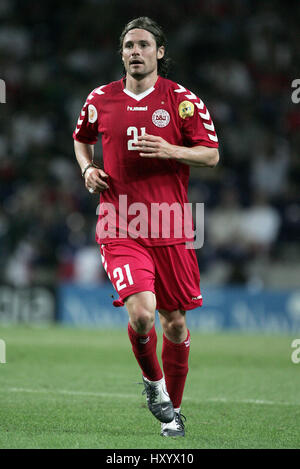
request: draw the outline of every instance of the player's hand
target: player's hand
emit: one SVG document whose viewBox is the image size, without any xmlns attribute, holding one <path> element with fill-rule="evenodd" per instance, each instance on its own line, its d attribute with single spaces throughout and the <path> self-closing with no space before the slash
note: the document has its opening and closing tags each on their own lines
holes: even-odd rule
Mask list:
<svg viewBox="0 0 300 469">
<path fill-rule="evenodd" d="M 109 176 L 101 169 L 90 167 L 92 168 L 88 168 L 85 174 L 85 185 L 89 192 L 95 194 L 100 193 L 108 189 L 109 189 L 109 187 L 105 180 Z"/>
<path fill-rule="evenodd" d="M 141 157 L 150 158 L 155 158 L 166 159 L 173 158 L 174 150 L 174 145 L 169 144 L 168 142 L 161 137 L 147 134 L 138 137 L 138 142 L 134 147 L 141 153 L 139 153 Z"/>
</svg>

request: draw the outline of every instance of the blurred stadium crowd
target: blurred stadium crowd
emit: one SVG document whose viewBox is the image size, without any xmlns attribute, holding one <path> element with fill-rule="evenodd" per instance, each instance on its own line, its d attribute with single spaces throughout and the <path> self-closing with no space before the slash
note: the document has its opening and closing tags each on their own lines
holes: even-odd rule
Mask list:
<svg viewBox="0 0 300 469">
<path fill-rule="evenodd" d="M 98 86 L 120 78 L 122 70 L 118 49 L 118 39 L 124 25 L 135 16 L 150 16 L 162 25 L 168 38 L 170 58 L 174 59 L 169 78 L 183 85 L 201 97 L 212 115 L 220 142 L 220 163 L 216 169 L 193 169 L 191 175 L 190 202 L 205 202 L 205 248 L 198 251 L 201 275 L 212 284 L 249 283 L 261 285 L 294 283 L 295 275 L 286 276 L 299 261 L 300 215 L 300 195 L 298 183 L 300 178 L 300 104 L 294 104 L 291 99 L 293 79 L 300 78 L 299 1 L 288 2 L 261 0 L 210 0 L 161 2 L 156 0 L 150 2 L 106 0 L 68 1 L 0 0 L 0 78 L 6 81 L 6 104 L 0 104 L 0 178 L 1 182 L 0 233 L 0 281 L 23 285 L 42 282 L 51 283 L 63 280 L 80 282 L 105 281 L 94 238 L 97 198 L 86 191 L 74 156 L 72 135 L 81 107 L 90 91 Z M 96 160 L 101 160 L 101 144 L 98 144 Z M 275 270 L 282 274 L 274 277 Z"/>
</svg>

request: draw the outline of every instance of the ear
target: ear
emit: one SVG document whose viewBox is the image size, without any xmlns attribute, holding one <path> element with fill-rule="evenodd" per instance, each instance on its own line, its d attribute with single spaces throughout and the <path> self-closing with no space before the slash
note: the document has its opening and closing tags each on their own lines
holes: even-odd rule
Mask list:
<svg viewBox="0 0 300 469">
<path fill-rule="evenodd" d="M 165 53 L 165 48 L 164 46 L 160 46 L 157 51 L 157 59 L 159 59 L 163 58 L 163 57 Z"/>
</svg>

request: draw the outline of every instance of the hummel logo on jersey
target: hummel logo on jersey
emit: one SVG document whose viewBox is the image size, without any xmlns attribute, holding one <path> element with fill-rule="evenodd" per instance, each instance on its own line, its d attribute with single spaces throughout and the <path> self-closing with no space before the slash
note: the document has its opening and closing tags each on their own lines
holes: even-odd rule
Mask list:
<svg viewBox="0 0 300 469">
<path fill-rule="evenodd" d="M 140 106 L 139 108 L 139 106 L 135 106 L 133 107 L 128 105 L 127 107 L 127 111 L 146 111 L 148 110 L 148 106 L 143 106 L 145 107 Z"/>
<path fill-rule="evenodd" d="M 139 339 L 139 341 L 141 344 L 145 344 L 149 342 L 150 338 L 149 335 L 148 337 L 141 339 L 143 338 Z"/>
<path fill-rule="evenodd" d="M 202 298 L 202 295 L 200 295 L 196 297 L 192 297 L 192 300 L 197 300 Z"/>
</svg>

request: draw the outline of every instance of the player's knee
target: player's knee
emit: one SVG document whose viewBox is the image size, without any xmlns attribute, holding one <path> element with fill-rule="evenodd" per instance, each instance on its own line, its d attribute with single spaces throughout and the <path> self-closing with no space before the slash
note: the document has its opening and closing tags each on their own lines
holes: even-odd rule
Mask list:
<svg viewBox="0 0 300 469">
<path fill-rule="evenodd" d="M 126 304 L 130 319 L 130 322 L 132 326 L 138 333 L 143 334 L 147 334 L 154 325 L 155 317 L 155 299 L 154 295 L 132 295 L 126 300 Z"/>
<path fill-rule="evenodd" d="M 130 315 L 130 320 L 131 324 L 136 331 L 141 334 L 147 334 L 152 328 L 154 324 L 154 318 L 152 313 L 142 308 L 135 308 L 135 309 Z"/>
<path fill-rule="evenodd" d="M 127 305 L 130 318 L 130 322 L 132 326 L 138 333 L 143 334 L 147 334 L 154 325 L 155 316 L 150 308 L 148 308 L 138 302 L 132 302 Z"/>
<path fill-rule="evenodd" d="M 175 319 L 171 321 L 171 322 L 169 325 L 169 329 L 175 333 L 176 334 L 181 334 L 185 327 L 185 322 L 184 318 L 179 317 Z"/>
<path fill-rule="evenodd" d="M 178 314 L 173 314 L 171 319 L 170 320 L 165 322 L 165 326 L 164 328 L 169 336 L 173 338 L 175 340 L 177 340 L 182 337 L 182 335 L 186 328 L 186 325 L 185 316 L 183 315 L 178 311 Z"/>
</svg>

